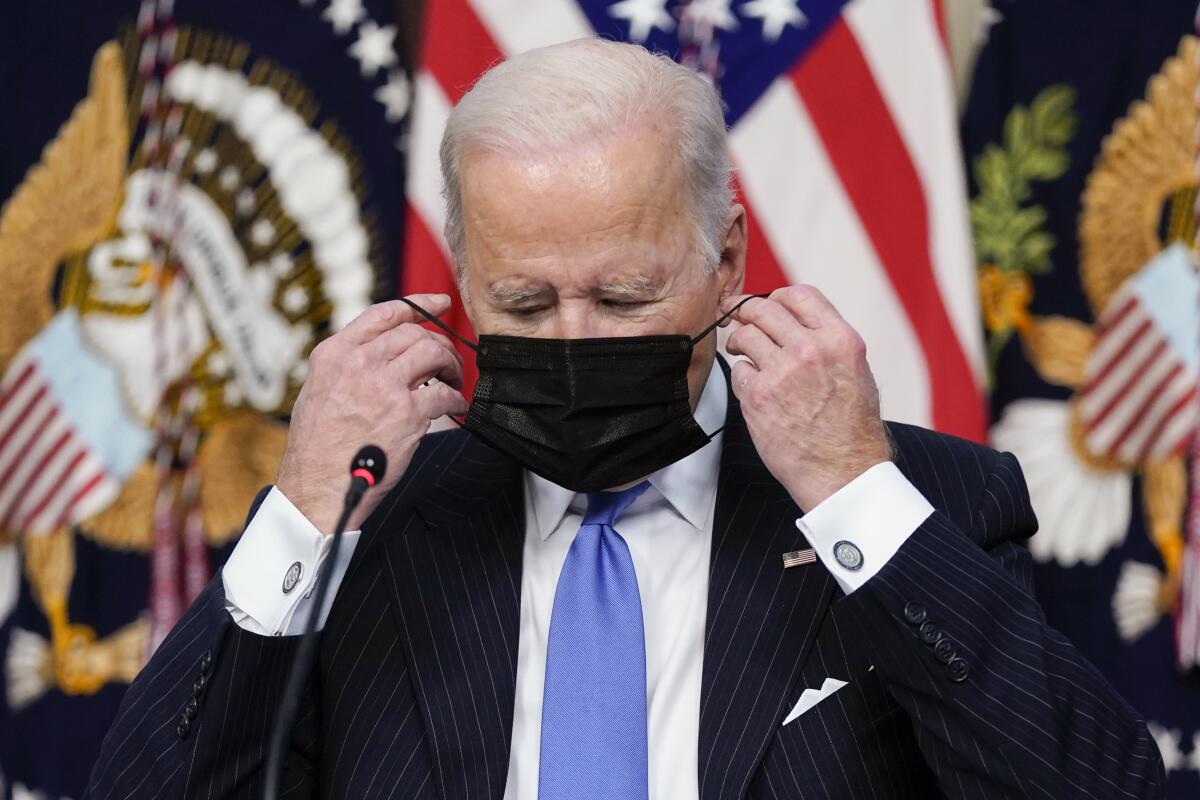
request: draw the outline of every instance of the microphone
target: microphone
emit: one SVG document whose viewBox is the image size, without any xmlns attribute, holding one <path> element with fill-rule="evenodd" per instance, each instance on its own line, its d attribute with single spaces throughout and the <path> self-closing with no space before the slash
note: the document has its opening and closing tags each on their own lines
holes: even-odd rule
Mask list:
<svg viewBox="0 0 1200 800">
<path fill-rule="evenodd" d="M 347 495 L 346 502 L 351 508 L 356 507 L 362 496 L 369 488 L 373 488 L 383 477 L 386 471 L 387 456 L 380 448 L 374 445 L 366 445 L 359 450 L 351 465 L 350 473 L 352 477 L 351 486 Z"/>
<path fill-rule="evenodd" d="M 383 450 L 374 445 L 366 445 L 357 452 L 350 466 L 351 482 L 346 494 L 342 511 L 332 536 L 329 552 L 317 581 L 313 602 L 308 614 L 303 634 L 292 662 L 276 722 L 271 734 L 265 770 L 263 789 L 263 800 L 276 800 L 292 726 L 295 721 L 304 688 L 316 654 L 317 637 L 316 632 L 317 621 L 323 608 L 345 528 L 351 515 L 367 491 L 377 485 L 386 473 L 387 458 Z"/>
</svg>

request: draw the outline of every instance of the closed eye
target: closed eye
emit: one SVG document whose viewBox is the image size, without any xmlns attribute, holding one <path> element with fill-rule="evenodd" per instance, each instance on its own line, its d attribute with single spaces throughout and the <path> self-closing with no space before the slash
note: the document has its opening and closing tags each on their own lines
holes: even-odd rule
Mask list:
<svg viewBox="0 0 1200 800">
<path fill-rule="evenodd" d="M 605 299 L 601 301 L 605 307 L 614 308 L 620 310 L 630 310 L 648 305 L 654 301 L 644 300 L 621 300 Z"/>
<path fill-rule="evenodd" d="M 522 307 L 510 308 L 506 310 L 508 314 L 520 318 L 526 319 L 534 317 L 548 310 L 550 306 L 528 306 Z"/>
</svg>

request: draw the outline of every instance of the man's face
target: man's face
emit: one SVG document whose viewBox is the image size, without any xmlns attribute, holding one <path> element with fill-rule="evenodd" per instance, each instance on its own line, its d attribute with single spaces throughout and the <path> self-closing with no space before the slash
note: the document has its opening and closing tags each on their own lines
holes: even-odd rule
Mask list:
<svg viewBox="0 0 1200 800">
<path fill-rule="evenodd" d="M 744 267 L 744 215 L 739 206 L 731 209 L 725 253 L 716 272 L 706 271 L 694 245 L 682 165 L 662 132 L 646 130 L 549 158 L 520 159 L 483 152 L 464 153 L 460 165 L 468 269 L 464 294 L 467 312 L 477 333 L 545 338 L 584 338 L 670 334 L 696 335 L 717 318 L 720 300 L 739 290 Z M 697 343 L 688 372 L 693 406 L 713 364 L 716 335 Z"/>
</svg>

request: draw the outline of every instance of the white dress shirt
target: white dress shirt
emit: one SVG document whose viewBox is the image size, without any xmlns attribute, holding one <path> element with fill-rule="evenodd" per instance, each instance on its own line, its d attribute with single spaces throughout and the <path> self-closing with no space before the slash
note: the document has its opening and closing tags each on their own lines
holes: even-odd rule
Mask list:
<svg viewBox="0 0 1200 800">
<path fill-rule="evenodd" d="M 614 526 L 628 543 L 637 576 L 643 611 L 647 666 L 649 797 L 653 800 L 697 800 L 699 713 L 711 541 L 722 437 L 719 433 L 707 446 L 650 476 L 650 487 L 623 513 Z M 526 529 L 523 554 L 520 622 L 512 742 L 505 800 L 536 798 L 547 639 L 559 573 L 582 520 L 587 498 L 526 471 L 524 483 Z M 272 489 L 247 527 L 222 573 L 228 609 L 239 627 L 263 635 L 295 635 L 303 630 L 315 577 L 327 561 L 329 537 L 322 536 L 280 491 Z M 852 592 L 878 571 L 933 509 L 890 461 L 870 469 L 796 522 L 845 593 Z M 710 433 L 723 426 L 727 405 L 727 381 L 715 363 L 693 415 L 702 429 Z M 322 626 L 358 539 L 358 531 L 345 535 L 327 602 L 319 618 Z M 857 567 L 847 569 L 844 544 L 848 542 L 862 555 Z"/>
</svg>

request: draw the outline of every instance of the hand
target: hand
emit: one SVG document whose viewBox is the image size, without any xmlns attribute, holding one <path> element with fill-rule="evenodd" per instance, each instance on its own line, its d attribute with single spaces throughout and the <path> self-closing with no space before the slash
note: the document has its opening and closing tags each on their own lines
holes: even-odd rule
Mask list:
<svg viewBox="0 0 1200 800">
<path fill-rule="evenodd" d="M 727 351 L 750 358 L 732 365 L 732 388 L 739 401 L 753 442 L 767 467 L 804 511 L 809 511 L 873 465 L 892 459 L 891 450 L 879 412 L 878 391 L 865 357 L 865 343 L 818 290 L 808 285 L 781 288 L 766 298 L 749 300 L 731 319 L 740 324 L 727 341 Z M 722 310 L 732 308 L 742 297 L 727 298 Z"/>
<path fill-rule="evenodd" d="M 294 406 L 287 444 L 275 485 L 323 534 L 332 534 L 349 484 L 349 466 L 358 448 L 374 443 L 386 452 L 389 470 L 381 483 L 368 491 L 349 521 L 349 530 L 357 529 L 405 471 L 420 440 L 433 420 L 447 414 L 465 413 L 468 405 L 459 391 L 463 384 L 461 360 L 448 338 L 420 327 L 421 316 L 400 300 L 373 305 L 335 335 L 319 343 L 311 352 L 309 375 Z M 450 308 L 450 298 L 440 295 L 413 295 L 410 299 L 437 316 Z"/>
</svg>

